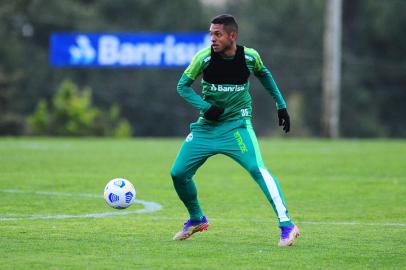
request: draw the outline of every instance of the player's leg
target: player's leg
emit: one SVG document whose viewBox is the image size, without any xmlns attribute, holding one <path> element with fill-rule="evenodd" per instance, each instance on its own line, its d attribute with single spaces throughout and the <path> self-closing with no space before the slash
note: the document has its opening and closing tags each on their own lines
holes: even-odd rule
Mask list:
<svg viewBox="0 0 406 270">
<path fill-rule="evenodd" d="M 175 189 L 179 197 L 186 207 L 192 220 L 197 220 L 201 218 L 203 214 L 198 201 L 196 186 L 193 177 L 198 168 L 205 162 L 210 155 L 210 152 L 204 144 L 205 143 L 200 141 L 190 133 L 184 142 L 178 153 L 171 170 L 171 175 Z"/>
<path fill-rule="evenodd" d="M 171 170 L 171 175 L 175 189 L 179 197 L 186 207 L 189 213 L 190 218 L 184 225 L 181 231 L 174 236 L 174 240 L 184 240 L 190 237 L 193 233 L 207 229 L 208 225 L 208 222 L 205 216 L 204 216 L 198 200 L 196 186 L 193 177 L 198 168 L 206 161 L 208 157 L 212 155 L 206 141 L 198 138 L 200 136 L 194 136 L 191 132 L 183 144 L 176 158 Z"/>
<path fill-rule="evenodd" d="M 240 128 L 233 131 L 233 144 L 229 145 L 225 154 L 233 158 L 246 169 L 258 184 L 268 200 L 271 204 L 277 216 L 279 224 L 281 228 L 284 239 L 289 239 L 286 241 L 281 239 L 280 245 L 289 245 L 293 244 L 293 239 L 298 236 L 298 230 L 291 220 L 288 213 L 287 207 L 278 182 L 269 171 L 264 164 L 261 154 L 256 136 L 250 121 L 247 121 L 246 128 Z"/>
</svg>

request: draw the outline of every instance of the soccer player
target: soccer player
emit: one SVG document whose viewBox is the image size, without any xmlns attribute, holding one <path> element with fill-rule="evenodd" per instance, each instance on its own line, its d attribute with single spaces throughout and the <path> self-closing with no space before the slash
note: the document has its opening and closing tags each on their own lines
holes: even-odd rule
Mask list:
<svg viewBox="0 0 406 270">
<path fill-rule="evenodd" d="M 186 101 L 200 111 L 200 116 L 196 122 L 190 125 L 191 132 L 186 138 L 178 154 L 171 170 L 171 174 L 176 192 L 188 210 L 190 217 L 179 232 L 172 239 L 177 240 L 185 240 L 195 233 L 204 231 L 208 228 L 209 224 L 199 204 L 196 187 L 192 178 L 199 167 L 210 157 L 216 154 L 223 154 L 229 156 L 247 170 L 260 187 L 276 213 L 281 231 L 279 246 L 291 246 L 299 234 L 299 230 L 289 217 L 288 212 L 279 184 L 266 167 L 263 162 L 255 133 L 251 122 L 252 110 L 251 97 L 249 93 L 250 83 L 248 79 L 251 72 L 256 76 L 275 101 L 278 112 L 279 126 L 283 126 L 285 133 L 290 131 L 290 119 L 286 108 L 286 104 L 270 72 L 264 65 L 257 51 L 251 48 L 237 45 L 238 26 L 233 16 L 229 15 L 219 15 L 212 20 L 210 26 L 211 46 L 201 50 L 196 54 L 178 82 L 177 91 Z M 202 97 L 195 92 L 191 86 L 194 80 L 202 73 Z"/>
</svg>

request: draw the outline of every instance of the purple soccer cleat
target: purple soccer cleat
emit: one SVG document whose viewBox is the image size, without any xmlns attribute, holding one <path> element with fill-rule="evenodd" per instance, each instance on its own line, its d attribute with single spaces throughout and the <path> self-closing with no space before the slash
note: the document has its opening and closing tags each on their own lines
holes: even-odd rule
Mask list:
<svg viewBox="0 0 406 270">
<path fill-rule="evenodd" d="M 286 226 L 280 227 L 281 231 L 281 237 L 279 242 L 279 246 L 282 247 L 291 246 L 293 245 L 295 240 L 300 234 L 299 228 L 295 225 L 293 226 Z"/>
<path fill-rule="evenodd" d="M 187 220 L 183 227 L 181 231 L 175 234 L 175 235 L 172 240 L 185 240 L 189 238 L 192 235 L 197 232 L 201 232 L 206 231 L 209 225 L 207 218 L 203 216 L 200 221 L 197 221 Z"/>
</svg>

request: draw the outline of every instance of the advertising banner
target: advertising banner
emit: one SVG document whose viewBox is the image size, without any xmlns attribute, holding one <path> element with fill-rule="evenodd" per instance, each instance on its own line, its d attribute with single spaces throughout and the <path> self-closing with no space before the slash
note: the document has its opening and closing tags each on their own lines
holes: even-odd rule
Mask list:
<svg viewBox="0 0 406 270">
<path fill-rule="evenodd" d="M 56 67 L 67 67 L 96 68 L 100 67 L 107 68 L 162 68 L 183 67 L 189 64 L 196 52 L 210 45 L 210 36 L 206 33 L 96 33 L 53 33 L 50 38 L 50 65 Z"/>
</svg>

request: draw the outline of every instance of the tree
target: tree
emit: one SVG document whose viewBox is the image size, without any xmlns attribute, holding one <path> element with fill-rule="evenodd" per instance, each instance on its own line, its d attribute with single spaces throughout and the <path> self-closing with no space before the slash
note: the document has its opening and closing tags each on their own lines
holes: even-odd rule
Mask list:
<svg viewBox="0 0 406 270">
<path fill-rule="evenodd" d="M 112 104 L 117 103 L 120 108 L 120 115 L 128 120 L 131 125 L 136 127 L 137 136 L 182 136 L 187 133 L 189 122 L 197 118 L 198 112 L 182 100 L 176 93 L 176 84 L 183 69 L 59 69 L 49 66 L 48 55 L 49 37 L 52 32 L 150 32 L 207 31 L 210 19 L 219 13 L 227 12 L 236 16 L 240 26 L 240 44 L 256 48 L 271 71 L 286 100 L 293 121 L 292 135 L 308 134 L 313 137 L 322 135 L 321 117 L 322 111 L 323 16 L 326 2 L 322 0 L 297 1 L 293 0 L 240 0 L 226 1 L 226 7 L 208 7 L 199 0 L 160 1 L 130 0 L 113 1 L 109 0 L 82 0 L 36 1 L 22 0 L 10 1 L 0 0 L 0 129 L 0 134 L 16 135 L 25 133 L 24 119 L 36 109 L 38 100 L 51 100 L 61 83 L 68 77 L 81 89 L 89 86 L 92 90 L 93 106 L 106 115 Z M 404 35 L 406 0 L 376 1 L 352 0 L 343 2 L 342 53 L 342 74 L 340 114 L 340 135 L 344 137 L 370 137 L 377 136 L 406 137 L 406 128 L 402 116 L 406 114 L 405 68 L 406 58 L 406 36 Z M 272 100 L 254 78 L 251 91 L 254 107 L 254 121 L 258 135 L 280 134 L 276 124 L 276 110 L 271 109 Z M 106 134 L 100 114 L 94 121 L 99 124 L 97 134 Z M 301 123 L 306 132 L 296 133 L 295 122 Z M 179 9 L 184 14 L 193 14 L 193 16 L 179 16 Z M 198 81 L 192 86 L 199 92 Z M 52 111 L 52 104 L 48 102 L 48 110 Z"/>
<path fill-rule="evenodd" d="M 50 114 L 48 110 L 48 106 L 46 101 L 43 99 L 44 100 L 40 100 L 33 114 L 27 118 L 27 122 L 30 128 L 31 128 L 30 132 L 35 135 L 49 134 L 50 122 Z"/>
<path fill-rule="evenodd" d="M 91 90 L 87 88 L 80 92 L 76 85 L 72 82 L 68 80 L 64 80 L 53 99 L 52 106 L 53 104 L 51 131 L 52 134 L 59 135 L 71 136 L 86 135 L 90 134 L 92 129 L 94 120 L 101 113 L 91 105 Z"/>
<path fill-rule="evenodd" d="M 49 109 L 45 100 L 41 100 L 38 104 L 34 113 L 30 116 L 27 119 L 31 132 L 36 135 L 78 136 L 103 136 L 130 137 L 132 134 L 132 128 L 128 121 L 120 118 L 120 109 L 117 104 L 113 104 L 108 113 L 94 107 L 92 103 L 92 97 L 90 88 L 86 88 L 82 91 L 70 80 L 63 81 L 52 99 L 52 104 Z"/>
</svg>

